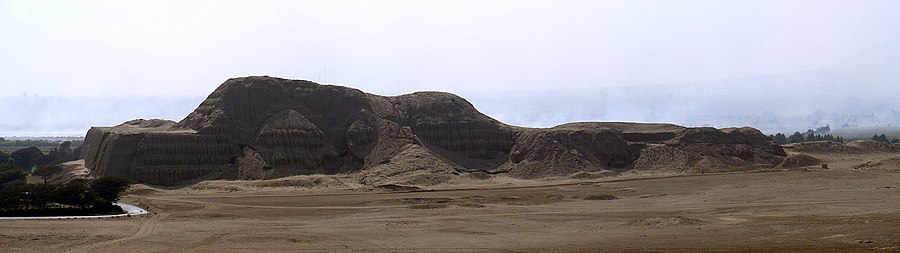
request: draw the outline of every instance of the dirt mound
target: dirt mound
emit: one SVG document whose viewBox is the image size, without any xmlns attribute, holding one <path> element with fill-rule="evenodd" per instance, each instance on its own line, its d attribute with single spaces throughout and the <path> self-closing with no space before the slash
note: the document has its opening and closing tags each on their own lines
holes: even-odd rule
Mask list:
<svg viewBox="0 0 900 253">
<path fill-rule="evenodd" d="M 503 169 L 515 177 L 524 178 L 534 178 L 550 176 L 564 176 L 578 171 L 589 172 L 607 170 L 624 170 L 637 159 L 640 151 L 638 145 L 634 145 L 622 138 L 620 132 L 607 128 L 596 126 L 584 125 L 577 127 L 556 127 L 549 129 L 539 129 L 526 131 L 522 133 L 513 147 L 508 163 L 504 164 Z"/>
<path fill-rule="evenodd" d="M 854 147 L 849 147 L 841 143 L 829 141 L 816 141 L 814 142 L 806 142 L 790 144 L 783 146 L 788 151 L 803 153 L 826 154 L 855 154 L 862 151 Z"/>
<path fill-rule="evenodd" d="M 818 158 L 807 155 L 801 154 L 791 155 L 784 159 L 784 161 L 775 168 L 778 169 L 793 169 L 811 166 L 817 166 L 822 164 L 822 161 Z"/>
<path fill-rule="evenodd" d="M 673 217 L 651 217 L 635 219 L 630 221 L 625 224 L 629 226 L 652 227 L 680 226 L 702 225 L 706 223 L 701 220 L 696 218 L 692 218 L 679 216 Z"/>
<path fill-rule="evenodd" d="M 50 166 L 58 168 L 59 173 L 54 173 L 48 178 L 47 183 L 52 184 L 63 184 L 68 182 L 74 179 L 86 179 L 90 178 L 89 171 L 84 165 L 84 160 L 76 160 Z M 30 181 L 43 183 L 43 179 L 38 177 L 33 177 Z"/>
<path fill-rule="evenodd" d="M 385 162 L 367 169 L 361 172 L 361 176 L 360 183 L 367 185 L 434 185 L 449 182 L 457 170 L 457 166 L 444 161 L 419 145 L 410 144 L 404 147 L 404 151 Z"/>
<path fill-rule="evenodd" d="M 860 141 L 854 141 L 846 144 L 846 146 L 859 149 L 868 152 L 894 152 L 895 150 L 894 145 L 889 143 L 882 142 L 869 140 L 864 140 Z"/>
<path fill-rule="evenodd" d="M 583 198 L 586 200 L 614 200 L 619 199 L 618 197 L 610 195 L 600 194 L 602 195 L 591 195 L 587 197 Z"/>
<path fill-rule="evenodd" d="M 859 154 L 882 153 L 894 153 L 899 150 L 892 144 L 882 142 L 867 140 L 855 141 L 844 144 L 836 142 L 826 141 L 807 142 L 785 145 L 786 150 L 801 153 L 828 154 Z"/>
<path fill-rule="evenodd" d="M 268 180 L 240 180 L 236 181 L 224 180 L 216 180 L 204 181 L 191 185 L 188 189 L 200 191 L 224 192 L 270 190 L 286 190 L 307 191 L 312 190 L 335 189 L 362 188 L 361 185 L 350 183 L 350 178 L 346 177 L 332 176 L 313 175 L 311 176 L 294 176 Z"/>
<path fill-rule="evenodd" d="M 689 172 L 689 173 L 718 172 L 748 170 L 773 167 L 775 164 L 779 164 L 785 155 L 784 150 L 778 145 L 774 143 L 757 130 L 752 128 L 737 128 L 720 130 L 712 128 L 691 128 L 681 132 L 678 136 L 662 144 L 656 144 L 642 150 L 639 157 L 634 166 L 634 170 L 646 171 Z"/>
<path fill-rule="evenodd" d="M 868 162 L 855 166 L 854 165 L 854 169 L 860 170 L 871 171 L 883 172 L 900 173 L 900 157 L 893 157 L 889 158 L 876 162 Z"/>
<path fill-rule="evenodd" d="M 471 103 L 456 95 L 439 92 L 422 92 L 390 97 L 368 94 L 352 88 L 268 77 L 245 77 L 230 79 L 217 88 L 195 111 L 179 122 L 160 120 L 134 120 L 115 127 L 95 127 L 88 131 L 82 154 L 93 175 L 128 177 L 144 183 L 170 185 L 202 178 L 247 179 L 268 179 L 297 175 L 358 173 L 361 183 L 371 185 L 396 184 L 427 185 L 446 183 L 456 176 L 473 177 L 505 173 L 517 178 L 533 178 L 570 175 L 581 172 L 626 171 L 631 169 L 703 171 L 694 167 L 737 166 L 774 166 L 784 154 L 783 150 L 753 128 L 731 129 L 689 128 L 668 124 L 612 123 L 570 123 L 551 128 L 531 129 L 506 125 L 477 111 Z"/>
</svg>

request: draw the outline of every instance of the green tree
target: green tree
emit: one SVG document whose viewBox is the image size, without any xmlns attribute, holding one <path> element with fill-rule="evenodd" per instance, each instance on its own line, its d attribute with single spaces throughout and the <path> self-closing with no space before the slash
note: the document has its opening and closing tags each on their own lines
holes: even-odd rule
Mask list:
<svg viewBox="0 0 900 253">
<path fill-rule="evenodd" d="M 40 184 L 24 184 L 24 189 L 21 193 L 20 197 L 22 200 L 22 205 L 24 205 L 24 209 L 46 209 L 50 207 L 53 202 L 51 197 L 55 190 L 56 186 L 52 185 Z"/>
<path fill-rule="evenodd" d="M 789 137 L 788 138 L 788 142 L 791 143 L 798 143 L 803 142 L 805 138 L 804 137 L 800 132 L 796 132 Z"/>
<path fill-rule="evenodd" d="M 52 158 L 44 154 L 38 147 L 34 147 L 27 148 L 21 149 L 11 153 L 10 156 L 16 161 L 16 166 L 23 170 L 28 170 L 35 166 L 43 166 L 52 163 Z"/>
<path fill-rule="evenodd" d="M 70 206 L 81 208 L 86 208 L 93 204 L 96 195 L 92 192 L 88 181 L 83 179 L 75 179 L 59 187 L 56 191 L 53 197 L 54 202 Z"/>
<path fill-rule="evenodd" d="M 0 164 L 0 186 L 5 186 L 8 184 L 18 181 L 24 182 L 26 176 L 24 172 L 17 168 L 9 165 L 4 164 Z"/>
<path fill-rule="evenodd" d="M 816 141 L 818 140 L 817 136 L 814 134 L 808 134 L 807 136 L 806 134 L 805 141 L 809 142 Z"/>
<path fill-rule="evenodd" d="M 882 135 L 873 135 L 873 138 L 872 136 L 871 140 L 876 141 L 887 143 L 890 143 L 890 141 L 886 136 L 885 134 L 880 134 Z"/>
<path fill-rule="evenodd" d="M 42 178 L 44 184 L 47 184 L 48 180 L 52 178 L 53 176 L 54 175 L 62 173 L 63 169 L 58 166 L 42 166 L 33 170 L 31 174 L 35 176 L 38 176 Z"/>
<path fill-rule="evenodd" d="M 0 151 L 0 164 L 2 164 L 15 165 L 15 161 L 10 155 Z"/>
<path fill-rule="evenodd" d="M 9 183 L 0 188 L 0 211 L 7 211 L 20 210 L 22 197 L 21 199 L 22 192 L 24 192 L 23 188 L 25 184 L 21 183 L 17 184 Z"/>
<path fill-rule="evenodd" d="M 777 134 L 773 136 L 773 139 L 776 143 L 781 144 L 787 144 L 788 142 L 787 138 L 784 134 L 780 133 L 777 133 Z"/>
<path fill-rule="evenodd" d="M 100 204 L 108 206 L 119 200 L 119 195 L 132 186 L 132 182 L 127 179 L 115 177 L 101 177 L 103 178 L 96 179 L 91 182 L 90 187 L 92 191 L 97 197 L 97 201 L 94 205 Z"/>
</svg>

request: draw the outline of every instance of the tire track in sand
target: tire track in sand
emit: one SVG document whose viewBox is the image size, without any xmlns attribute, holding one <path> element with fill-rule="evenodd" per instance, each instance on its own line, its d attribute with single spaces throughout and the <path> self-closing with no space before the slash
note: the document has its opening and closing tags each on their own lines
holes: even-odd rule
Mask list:
<svg viewBox="0 0 900 253">
<path fill-rule="evenodd" d="M 158 224 L 160 220 L 164 219 L 169 215 L 165 213 L 161 213 L 163 214 L 150 215 L 150 217 L 143 222 L 135 233 L 127 237 L 84 245 L 77 248 L 65 251 L 66 253 L 70 253 L 79 252 L 77 253 L 89 252 L 100 248 L 130 241 L 137 239 L 143 238 L 150 235 L 154 233 Z"/>
</svg>

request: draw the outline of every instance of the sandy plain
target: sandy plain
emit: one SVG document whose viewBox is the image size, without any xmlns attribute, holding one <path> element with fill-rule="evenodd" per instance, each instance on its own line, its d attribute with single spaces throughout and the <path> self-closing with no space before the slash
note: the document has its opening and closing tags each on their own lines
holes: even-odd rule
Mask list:
<svg viewBox="0 0 900 253">
<path fill-rule="evenodd" d="M 637 175 L 578 180 L 573 179 L 521 180 L 498 178 L 417 189 L 401 187 L 328 187 L 320 185 L 269 184 L 277 187 L 244 187 L 249 183 L 222 181 L 170 189 L 138 185 L 122 200 L 148 209 L 151 215 L 129 218 L 81 220 L 0 221 L 0 252 L 401 252 L 650 252 L 900 252 L 900 173 L 859 169 L 858 164 L 884 159 L 883 154 L 828 156 L 829 169 L 816 168 L 699 175 Z"/>
</svg>

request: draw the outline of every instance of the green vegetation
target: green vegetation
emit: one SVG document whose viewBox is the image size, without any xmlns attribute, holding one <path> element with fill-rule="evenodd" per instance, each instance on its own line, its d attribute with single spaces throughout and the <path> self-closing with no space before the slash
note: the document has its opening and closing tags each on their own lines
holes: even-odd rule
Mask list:
<svg viewBox="0 0 900 253">
<path fill-rule="evenodd" d="M 32 170 L 31 174 L 34 176 L 38 176 L 42 178 L 44 184 L 47 184 L 48 180 L 54 176 L 52 175 L 55 175 L 63 172 L 61 168 L 57 166 L 41 166 L 43 167 L 38 167 Z"/>
<path fill-rule="evenodd" d="M 113 204 L 119 199 L 120 194 L 130 187 L 131 181 L 120 178 L 105 177 L 92 180 L 76 179 L 64 184 L 25 184 L 25 175 L 20 169 L 6 165 L 0 165 L 0 204 L 0 216 L 36 216 L 59 215 L 82 215 L 106 213 L 118 213 L 122 210 Z"/>
<path fill-rule="evenodd" d="M 4 164 L 0 164 L 0 189 L 4 189 L 7 185 L 18 184 L 24 184 L 26 175 L 23 171 L 17 168 L 10 165 Z"/>
<path fill-rule="evenodd" d="M 8 140 L 4 138 L 0 137 L 0 147 L 56 147 L 66 141 L 50 140 L 33 140 L 29 139 L 23 140 Z M 83 140 L 71 140 L 70 142 L 73 147 L 77 147 L 83 145 Z"/>
<path fill-rule="evenodd" d="M 50 149 L 50 151 L 46 153 L 37 147 L 29 147 L 16 150 L 9 154 L 0 152 L 0 164 L 5 164 L 12 165 L 26 172 L 32 172 L 36 168 L 48 167 L 62 163 L 79 159 L 80 149 L 71 149 L 72 142 L 64 141 L 54 148 Z"/>
<path fill-rule="evenodd" d="M 22 170 L 27 172 L 31 172 L 32 168 L 37 167 L 42 167 L 50 164 L 54 159 L 49 156 L 45 154 L 39 149 L 35 147 L 29 147 L 12 152 L 10 155 L 15 162 L 15 166 Z"/>
<path fill-rule="evenodd" d="M 0 165 L 4 164 L 7 165 L 13 165 L 15 164 L 15 160 L 8 154 L 4 153 L 5 152 L 0 151 Z"/>
<path fill-rule="evenodd" d="M 900 143 L 900 139 L 895 138 L 889 140 L 887 136 L 884 134 L 880 134 L 882 135 L 873 135 L 871 139 L 871 140 L 876 141 L 887 143 Z"/>
<path fill-rule="evenodd" d="M 866 137 L 862 137 L 855 135 L 852 137 L 841 136 L 840 134 L 831 134 L 831 128 L 828 126 L 818 128 L 815 130 L 810 129 L 803 133 L 799 132 L 796 132 L 789 136 L 779 133 L 767 136 L 778 144 L 783 144 L 797 143 L 815 141 L 833 141 L 842 143 L 851 141 L 862 140 L 870 140 L 888 143 L 900 143 L 900 139 L 896 137 L 890 137 L 886 133 L 875 134 L 870 138 Z M 847 132 L 846 129 L 840 129 L 845 133 Z"/>
<path fill-rule="evenodd" d="M 779 144 L 785 144 L 806 142 L 817 141 L 831 141 L 843 143 L 845 142 L 844 138 L 839 136 L 835 136 L 830 134 L 818 134 L 811 129 L 804 133 L 796 132 L 789 136 L 785 136 L 784 134 L 780 133 L 773 135 L 769 135 L 769 138 Z"/>
<path fill-rule="evenodd" d="M 830 133 L 836 136 L 841 136 L 848 140 L 871 140 L 874 134 L 879 136 L 883 133 L 889 139 L 900 138 L 900 127 L 896 126 L 888 126 L 886 127 L 857 127 L 839 128 L 835 129 Z"/>
</svg>

